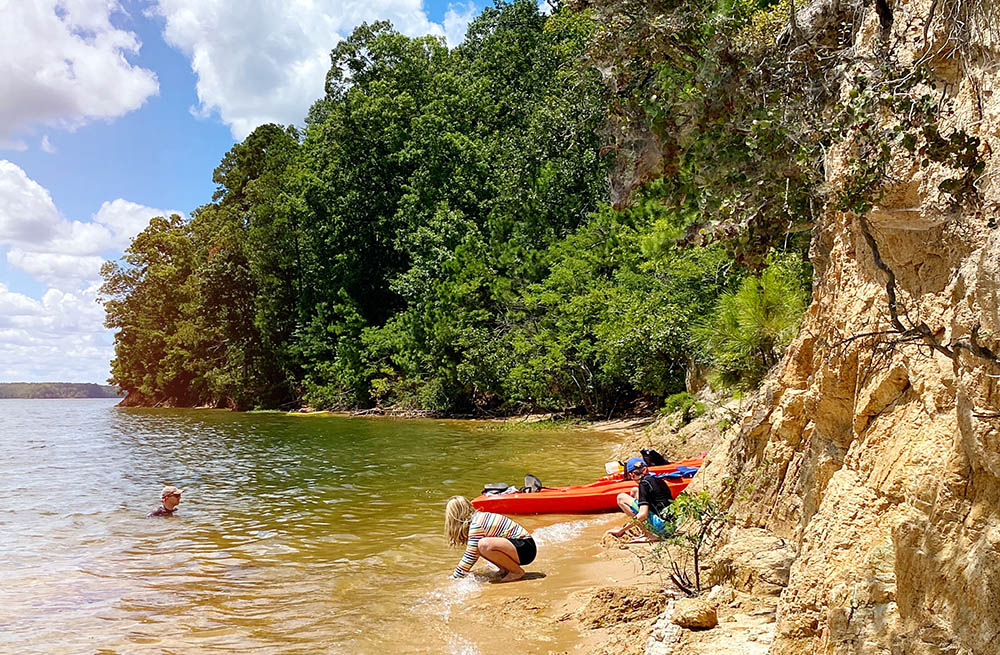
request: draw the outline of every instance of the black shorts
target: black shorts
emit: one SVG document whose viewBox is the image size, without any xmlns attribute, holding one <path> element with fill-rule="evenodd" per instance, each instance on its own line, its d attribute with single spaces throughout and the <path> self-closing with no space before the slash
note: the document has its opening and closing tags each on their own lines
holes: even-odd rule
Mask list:
<svg viewBox="0 0 1000 655">
<path fill-rule="evenodd" d="M 516 549 L 520 566 L 529 564 L 535 559 L 537 552 L 536 546 L 532 536 L 521 539 L 516 539 L 510 538 L 508 539 Z"/>
</svg>

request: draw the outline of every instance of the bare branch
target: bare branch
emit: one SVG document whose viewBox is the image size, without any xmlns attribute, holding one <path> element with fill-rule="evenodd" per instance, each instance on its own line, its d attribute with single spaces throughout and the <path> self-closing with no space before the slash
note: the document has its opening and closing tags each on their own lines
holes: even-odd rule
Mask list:
<svg viewBox="0 0 1000 655">
<path fill-rule="evenodd" d="M 957 350 L 964 349 L 974 356 L 987 361 L 996 366 L 1000 366 L 1000 360 L 992 350 L 978 342 L 978 338 L 981 327 L 978 323 L 972 329 L 968 341 L 955 340 L 943 345 L 938 339 L 935 332 L 924 321 L 920 321 L 907 328 L 903 323 L 896 292 L 896 277 L 891 268 L 882 260 L 877 243 L 872 235 L 867 220 L 861 215 L 858 219 L 861 232 L 870 250 L 876 267 L 885 273 L 887 278 L 885 285 L 890 313 L 890 322 L 900 336 L 894 343 L 905 343 L 919 340 L 923 344 L 953 360 L 957 359 Z M 907 318 L 907 312 L 903 310 L 902 317 Z M 846 342 L 855 339 L 851 336 Z M 858 339 L 866 335 L 858 335 Z"/>
<path fill-rule="evenodd" d="M 691 597 L 696 595 L 694 586 L 686 572 L 680 569 L 676 561 L 671 561 L 671 572 L 669 577 L 676 587 L 683 593 Z"/>
</svg>

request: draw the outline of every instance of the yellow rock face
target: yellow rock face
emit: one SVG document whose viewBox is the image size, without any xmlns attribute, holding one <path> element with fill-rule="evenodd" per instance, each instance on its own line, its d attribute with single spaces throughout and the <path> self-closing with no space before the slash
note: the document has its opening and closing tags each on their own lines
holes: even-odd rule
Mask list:
<svg viewBox="0 0 1000 655">
<path fill-rule="evenodd" d="M 885 273 L 877 267 L 857 216 L 829 211 L 815 229 L 811 257 L 816 268 L 814 296 L 799 337 L 746 414 L 738 434 L 711 451 L 702 482 L 714 488 L 742 528 L 761 528 L 793 545 L 795 554 L 777 609 L 777 632 L 772 654 L 985 655 L 1000 652 L 1000 366 L 960 348 L 953 359 L 917 343 L 893 343 L 893 334 L 848 340 L 859 335 L 890 329 Z M 895 20 L 886 41 L 871 10 L 857 36 L 855 56 L 876 56 L 886 42 L 900 61 L 915 61 L 932 45 L 927 62 L 940 82 L 932 92 L 941 98 L 942 135 L 957 126 L 982 139 L 987 169 L 978 184 L 984 201 L 979 207 L 952 208 L 937 186 L 948 173 L 935 165 L 920 168 L 905 150 L 895 154 L 889 192 L 865 219 L 886 265 L 894 271 L 901 312 L 912 325 L 924 321 L 941 344 L 969 339 L 978 325 L 978 343 L 1000 354 L 1000 228 L 993 227 L 1000 215 L 1000 51 L 989 31 L 973 25 L 964 38 L 972 45 L 960 53 L 950 46 L 941 8 L 961 4 L 927 0 L 902 0 L 894 4 Z M 842 154 L 833 151 L 828 158 L 828 181 L 835 185 L 845 172 Z M 984 16 L 998 13 L 994 0 L 976 4 Z"/>
</svg>

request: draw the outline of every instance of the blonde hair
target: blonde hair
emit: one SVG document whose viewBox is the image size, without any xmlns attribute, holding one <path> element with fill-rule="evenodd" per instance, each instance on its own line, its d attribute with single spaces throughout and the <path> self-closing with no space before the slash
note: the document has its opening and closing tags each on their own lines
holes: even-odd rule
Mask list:
<svg viewBox="0 0 1000 655">
<path fill-rule="evenodd" d="M 468 538 L 471 519 L 475 511 L 469 500 L 463 496 L 453 496 L 447 502 L 445 514 L 445 534 L 451 547 L 458 547 L 464 545 Z"/>
</svg>

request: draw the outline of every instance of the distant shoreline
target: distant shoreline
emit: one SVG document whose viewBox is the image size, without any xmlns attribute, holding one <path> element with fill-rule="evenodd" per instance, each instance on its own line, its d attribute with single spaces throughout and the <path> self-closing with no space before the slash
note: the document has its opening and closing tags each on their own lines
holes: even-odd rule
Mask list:
<svg viewBox="0 0 1000 655">
<path fill-rule="evenodd" d="M 14 382 L 12 383 L 0 383 L 0 399 L 66 399 L 99 398 L 120 398 L 122 394 L 114 386 L 89 383 L 45 382 L 38 383 Z"/>
</svg>

